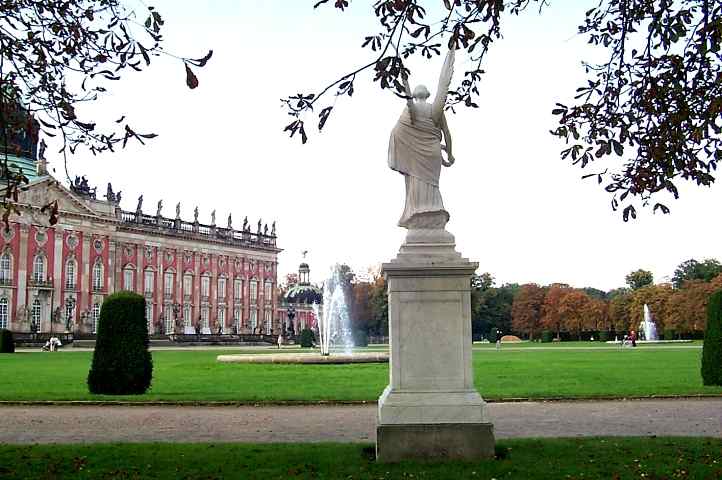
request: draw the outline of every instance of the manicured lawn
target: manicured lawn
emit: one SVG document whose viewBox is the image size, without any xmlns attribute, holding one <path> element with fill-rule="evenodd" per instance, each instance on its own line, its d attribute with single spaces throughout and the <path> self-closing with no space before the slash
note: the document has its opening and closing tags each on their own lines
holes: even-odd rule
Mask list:
<svg viewBox="0 0 722 480">
<path fill-rule="evenodd" d="M 264 402 L 285 401 L 375 401 L 388 382 L 388 366 L 384 364 L 336 365 L 278 365 L 222 364 L 215 362 L 218 354 L 239 352 L 220 350 L 188 350 L 184 351 L 153 351 L 154 375 L 151 391 L 143 396 L 113 397 L 88 394 L 85 382 L 92 356 L 91 352 L 26 353 L 0 354 L 0 400 L 59 400 L 194 401 Z M 500 350 L 475 349 L 473 356 L 476 385 L 485 398 L 493 400 L 509 398 L 597 398 L 627 396 L 722 394 L 722 387 L 703 387 L 699 371 L 701 349 L 654 348 L 592 349 Z"/>
<path fill-rule="evenodd" d="M 152 479 L 357 479 L 461 479 L 469 478 L 540 479 L 589 478 L 620 479 L 661 478 L 702 479 L 722 478 L 722 440 L 699 438 L 594 438 L 582 439 L 511 440 L 500 443 L 497 450 L 502 454 L 498 459 L 471 463 L 453 462 L 439 463 L 405 462 L 397 464 L 377 464 L 373 459 L 373 447 L 354 444 L 129 444 L 0 446 L 0 477 L 10 479 L 114 478 L 119 479 L 147 478 Z"/>
</svg>

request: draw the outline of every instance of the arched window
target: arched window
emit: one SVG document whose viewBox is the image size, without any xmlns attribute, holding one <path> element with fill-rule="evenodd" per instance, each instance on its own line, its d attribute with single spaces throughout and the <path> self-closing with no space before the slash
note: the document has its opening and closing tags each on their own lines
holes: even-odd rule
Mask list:
<svg viewBox="0 0 722 480">
<path fill-rule="evenodd" d="M 154 288 L 155 272 L 149 268 L 144 271 L 144 293 L 147 295 L 152 295 L 154 292 Z"/>
<path fill-rule="evenodd" d="M 12 267 L 12 258 L 10 253 L 6 251 L 0 258 L 0 284 L 6 285 L 11 283 Z"/>
<path fill-rule="evenodd" d="M 193 275 L 190 273 L 185 273 L 183 277 L 183 292 L 184 298 L 190 298 L 192 294 L 193 284 Z"/>
<path fill-rule="evenodd" d="M 45 273 L 45 257 L 42 255 L 36 255 L 33 262 L 33 281 L 38 282 L 44 282 L 46 278 Z"/>
<path fill-rule="evenodd" d="M 208 274 L 204 274 L 201 278 L 201 297 L 202 297 L 207 301 L 209 296 L 210 286 L 210 278 Z"/>
<path fill-rule="evenodd" d="M 258 292 L 258 282 L 254 280 L 251 280 L 249 284 L 250 290 L 249 294 L 250 298 L 250 302 L 254 304 L 257 302 Z"/>
<path fill-rule="evenodd" d="M 98 291 L 103 288 L 103 267 L 102 260 L 98 260 L 94 265 L 93 270 L 93 290 Z"/>
<path fill-rule="evenodd" d="M 8 305 L 8 301 L 5 297 L 0 300 L 0 329 L 8 329 L 9 327 Z"/>
<path fill-rule="evenodd" d="M 134 284 L 134 269 L 130 266 L 126 266 L 123 271 L 123 289 L 129 291 L 135 291 Z"/>
<path fill-rule="evenodd" d="M 92 315 L 93 329 L 93 333 L 97 333 L 98 322 L 100 311 L 100 305 L 97 303 L 95 303 L 92 308 L 91 315 Z"/>
<path fill-rule="evenodd" d="M 226 278 L 222 277 L 218 279 L 218 294 L 217 296 L 219 301 L 225 301 L 226 295 Z"/>
<path fill-rule="evenodd" d="M 164 295 L 168 298 L 172 296 L 173 289 L 174 283 L 174 276 L 175 278 L 174 272 L 171 270 L 164 273 Z"/>
<path fill-rule="evenodd" d="M 37 332 L 41 332 L 41 305 L 39 299 L 36 298 L 32 304 L 31 315 L 31 321 L 32 329 Z"/>
<path fill-rule="evenodd" d="M 65 283 L 66 289 L 73 290 L 76 288 L 76 277 L 77 279 L 76 270 L 76 263 L 74 259 L 69 259 L 66 264 L 66 274 Z"/>
</svg>

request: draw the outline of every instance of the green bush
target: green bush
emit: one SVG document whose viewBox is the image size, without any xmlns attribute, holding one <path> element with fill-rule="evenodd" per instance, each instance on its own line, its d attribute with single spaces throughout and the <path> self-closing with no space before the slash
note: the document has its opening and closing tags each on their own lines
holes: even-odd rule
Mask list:
<svg viewBox="0 0 722 480">
<path fill-rule="evenodd" d="M 123 291 L 108 296 L 102 306 L 97 329 L 96 344 L 87 381 L 90 393 L 119 395 L 144 394 L 151 384 L 153 366 L 151 354 L 148 350 L 148 331 L 145 316 L 145 301 L 142 296 L 131 292 Z"/>
<path fill-rule="evenodd" d="M 14 353 L 15 349 L 14 340 L 13 335 L 11 331 L 6 329 L 0 329 L 0 353 Z"/>
<path fill-rule="evenodd" d="M 498 329 L 496 327 L 492 327 L 490 330 L 488 338 L 489 342 L 494 343 L 496 342 L 496 338 Z"/>
<path fill-rule="evenodd" d="M 544 343 L 551 343 L 553 339 L 553 332 L 552 332 L 548 330 L 544 330 L 541 334 L 541 342 Z"/>
<path fill-rule="evenodd" d="M 606 342 L 608 341 L 610 337 L 610 333 L 607 331 L 602 330 L 602 331 L 599 332 L 599 341 L 602 342 Z"/>
<path fill-rule="evenodd" d="M 707 323 L 705 333 L 702 356 L 701 371 L 704 385 L 717 385 L 722 386 L 722 291 L 718 291 L 711 295 L 708 305 L 707 312 Z"/>
<path fill-rule="evenodd" d="M 308 348 L 312 347 L 315 339 L 315 336 L 312 330 L 307 328 L 300 331 L 298 344 L 303 348 Z"/>
<path fill-rule="evenodd" d="M 666 340 L 674 340 L 676 337 L 676 331 L 673 329 L 665 329 L 663 332 L 663 339 Z"/>
<path fill-rule="evenodd" d="M 354 345 L 357 347 L 368 347 L 368 336 L 365 330 L 360 329 L 355 331 L 354 332 L 353 337 Z"/>
</svg>

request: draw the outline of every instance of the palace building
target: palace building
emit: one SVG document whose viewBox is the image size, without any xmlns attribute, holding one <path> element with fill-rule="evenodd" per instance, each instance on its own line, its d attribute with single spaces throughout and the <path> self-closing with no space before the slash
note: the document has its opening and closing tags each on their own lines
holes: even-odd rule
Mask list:
<svg viewBox="0 0 722 480">
<path fill-rule="evenodd" d="M 214 210 L 210 223 L 199 223 L 197 206 L 193 220 L 180 219 L 180 203 L 174 217 L 163 216 L 161 201 L 154 214 L 144 213 L 141 196 L 134 211 L 123 210 L 120 205 L 121 197 L 109 184 L 102 198 L 85 178 L 77 178 L 68 188 L 48 173 L 43 155 L 30 148 L 15 150 L 8 163 L 10 168 L 21 169 L 30 181 L 13 204 L 19 212 L 10 215 L 8 228 L 0 227 L 0 327 L 19 332 L 65 332 L 86 335 L 95 333 L 101 307 L 105 298 L 114 291 L 125 290 L 137 292 L 146 298 L 146 316 L 151 334 L 229 333 L 278 335 L 285 326 L 287 312 L 279 310 L 277 290 L 277 258 L 279 251 L 274 222 L 270 229 L 259 221 L 253 232 L 245 219 L 241 228 L 235 230 L 229 217 L 226 226 L 216 225 Z M 44 207 L 55 202 L 58 208 L 58 222 L 50 226 L 50 215 Z"/>
</svg>

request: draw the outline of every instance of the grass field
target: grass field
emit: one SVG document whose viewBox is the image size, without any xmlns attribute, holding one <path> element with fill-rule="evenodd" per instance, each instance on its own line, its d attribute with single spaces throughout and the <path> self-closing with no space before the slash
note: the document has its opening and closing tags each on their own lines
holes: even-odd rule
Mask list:
<svg viewBox="0 0 722 480">
<path fill-rule="evenodd" d="M 489 479 L 627 479 L 707 479 L 722 478 L 722 440 L 699 438 L 593 438 L 581 439 L 509 440 L 498 444 L 499 459 L 470 463 L 455 462 L 439 463 L 406 462 L 397 464 L 375 464 L 372 446 L 349 444 L 133 444 L 0 446 L 0 479 L 112 478 L 117 479 L 228 479 L 232 478 L 255 479 L 460 479 L 470 478 Z"/>
<path fill-rule="evenodd" d="M 91 352 L 28 353 L 0 354 L 0 400 L 22 401 L 71 400 L 173 401 L 194 402 L 220 401 L 235 402 L 258 402 L 375 401 L 388 382 L 388 366 L 384 364 L 336 365 L 271 365 L 221 364 L 216 362 L 216 356 L 223 353 L 238 353 L 238 350 L 216 350 L 153 351 L 154 376 L 151 390 L 146 395 L 121 397 L 93 395 L 88 393 L 85 381 L 92 356 Z M 506 348 L 499 352 L 488 346 L 475 346 L 473 355 L 475 384 L 486 399 L 495 400 L 514 398 L 597 398 L 666 395 L 722 394 L 722 387 L 703 387 L 699 371 L 701 350 L 697 348 L 645 347 L 634 349 L 607 348 L 589 349 L 587 342 L 575 348 L 554 347 L 538 351 L 528 347 Z"/>
</svg>

